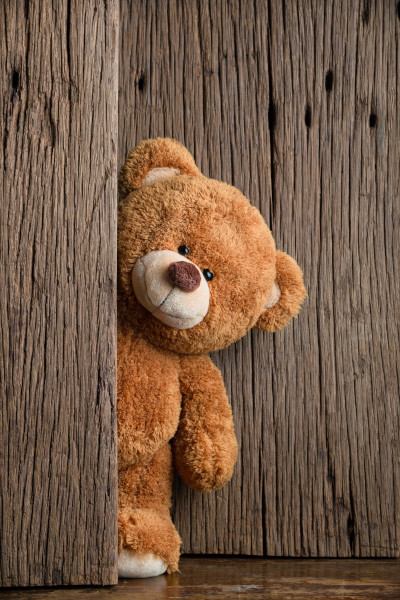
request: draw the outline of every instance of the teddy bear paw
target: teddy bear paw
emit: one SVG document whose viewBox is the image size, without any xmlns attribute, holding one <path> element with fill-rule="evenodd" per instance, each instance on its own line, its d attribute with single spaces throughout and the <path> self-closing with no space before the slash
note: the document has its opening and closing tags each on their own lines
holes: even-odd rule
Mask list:
<svg viewBox="0 0 400 600">
<path fill-rule="evenodd" d="M 118 561 L 118 576 L 121 578 L 145 578 L 158 576 L 164 574 L 166 571 L 168 566 L 162 558 L 154 556 L 154 553 L 138 554 L 126 548 L 119 554 Z"/>
</svg>

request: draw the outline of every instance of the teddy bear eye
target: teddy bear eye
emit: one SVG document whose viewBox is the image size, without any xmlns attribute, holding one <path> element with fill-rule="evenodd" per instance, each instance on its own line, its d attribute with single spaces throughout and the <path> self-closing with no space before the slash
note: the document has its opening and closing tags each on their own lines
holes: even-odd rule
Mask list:
<svg viewBox="0 0 400 600">
<path fill-rule="evenodd" d="M 212 280 L 214 276 L 212 272 L 211 273 L 209 269 L 204 269 L 203 272 L 203 274 L 205 278 L 207 281 L 211 281 Z"/>
<path fill-rule="evenodd" d="M 186 245 L 181 245 L 178 247 L 178 251 L 181 255 L 185 256 L 189 254 L 189 250 Z"/>
</svg>

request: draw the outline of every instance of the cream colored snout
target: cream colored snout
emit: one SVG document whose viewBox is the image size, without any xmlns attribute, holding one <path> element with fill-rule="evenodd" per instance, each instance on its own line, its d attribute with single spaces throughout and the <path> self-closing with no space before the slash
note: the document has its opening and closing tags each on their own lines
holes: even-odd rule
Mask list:
<svg viewBox="0 0 400 600">
<path fill-rule="evenodd" d="M 151 251 L 137 260 L 132 272 L 132 284 L 135 295 L 139 302 L 154 316 L 168 326 L 180 329 L 189 329 L 201 322 L 208 312 L 210 295 L 208 284 L 199 268 L 193 262 L 177 253 L 169 250 Z M 175 279 L 171 275 L 176 267 L 182 267 L 181 262 L 189 263 L 189 266 L 181 270 L 187 270 L 192 277 L 194 284 L 185 286 L 191 291 L 186 291 L 177 285 Z M 171 268 L 171 264 L 176 266 Z M 196 274 L 196 269 L 200 276 Z"/>
</svg>

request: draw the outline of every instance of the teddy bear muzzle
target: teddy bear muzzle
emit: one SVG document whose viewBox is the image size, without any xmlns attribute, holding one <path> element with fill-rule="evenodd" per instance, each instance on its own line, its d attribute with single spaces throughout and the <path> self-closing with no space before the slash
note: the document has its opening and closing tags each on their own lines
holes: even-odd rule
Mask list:
<svg viewBox="0 0 400 600">
<path fill-rule="evenodd" d="M 208 312 L 210 296 L 209 287 L 198 266 L 188 259 L 175 252 L 168 250 L 155 250 L 137 259 L 132 272 L 132 282 L 133 290 L 137 299 L 152 315 L 165 324 L 176 329 L 189 329 L 200 323 Z"/>
</svg>

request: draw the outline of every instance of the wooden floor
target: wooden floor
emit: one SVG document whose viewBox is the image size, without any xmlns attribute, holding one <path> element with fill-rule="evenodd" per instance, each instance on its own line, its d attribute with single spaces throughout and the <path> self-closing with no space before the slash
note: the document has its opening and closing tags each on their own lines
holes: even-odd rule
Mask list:
<svg viewBox="0 0 400 600">
<path fill-rule="evenodd" d="M 47 589 L 39 588 L 26 590 L 16 589 L 0 590 L 0 600 L 32 599 L 37 600 L 47 600 L 91 598 L 98 600 L 125 600 L 138 599 L 142 600 L 181 599 L 201 600 L 210 599 L 233 599 L 248 600 L 267 599 L 300 600 L 312 598 L 314 600 L 400 600 L 400 561 L 393 559 L 368 560 L 304 559 L 215 558 L 187 558 L 181 560 L 181 574 L 160 577 L 146 580 L 121 580 L 118 586 L 107 588 L 55 588 Z"/>
</svg>

